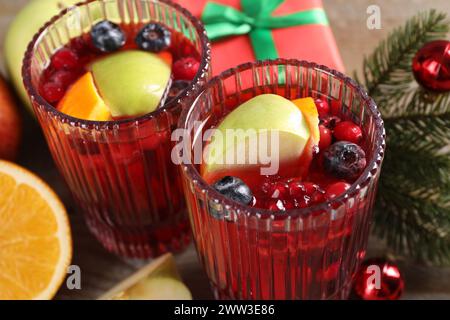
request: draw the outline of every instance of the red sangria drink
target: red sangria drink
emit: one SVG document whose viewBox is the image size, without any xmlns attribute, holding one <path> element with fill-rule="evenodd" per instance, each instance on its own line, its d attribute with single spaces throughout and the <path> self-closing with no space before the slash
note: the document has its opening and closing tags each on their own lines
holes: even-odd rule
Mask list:
<svg viewBox="0 0 450 320">
<path fill-rule="evenodd" d="M 171 136 L 187 97 L 194 94 L 209 76 L 209 45 L 203 28 L 198 20 L 180 6 L 165 1 L 149 0 L 115 1 L 100 0 L 86 3 L 65 10 L 43 28 L 30 45 L 24 61 L 24 80 L 36 113 L 54 158 L 87 222 L 88 227 L 108 250 L 127 257 L 145 258 L 169 251 L 180 251 L 190 242 L 190 232 L 180 177 L 171 157 Z"/>
<path fill-rule="evenodd" d="M 183 155 L 182 172 L 185 192 L 198 253 L 209 277 L 216 297 L 220 299 L 345 299 L 348 295 L 352 278 L 365 254 L 375 193 L 385 146 L 383 123 L 375 104 L 355 82 L 339 73 L 315 64 L 293 60 L 276 60 L 243 65 L 225 72 L 209 82 L 189 110 L 184 111 L 179 124 L 185 128 L 183 145 L 189 147 L 188 156 Z"/>
</svg>

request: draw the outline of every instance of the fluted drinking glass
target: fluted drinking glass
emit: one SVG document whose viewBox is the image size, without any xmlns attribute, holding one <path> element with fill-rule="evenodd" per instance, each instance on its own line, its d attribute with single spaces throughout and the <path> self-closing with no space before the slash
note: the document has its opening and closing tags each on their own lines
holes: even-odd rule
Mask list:
<svg viewBox="0 0 450 320">
<path fill-rule="evenodd" d="M 35 37 L 29 47 L 24 60 L 23 75 L 26 88 L 56 164 L 68 185 L 78 206 L 84 214 L 88 227 L 107 249 L 122 256 L 136 258 L 147 258 L 168 251 L 181 251 L 189 242 L 191 236 L 179 174 L 171 159 L 171 132 L 175 128 L 186 99 L 196 93 L 209 76 L 210 45 L 200 22 L 181 6 L 165 0 L 97 0 L 79 4 L 64 11 L 45 25 Z M 76 119 L 60 112 L 50 105 L 40 96 L 38 88 L 40 76 L 49 63 L 53 53 L 73 39 L 85 34 L 98 22 L 106 19 L 121 25 L 157 22 L 183 34 L 195 47 L 201 58 L 201 65 L 195 78 L 188 88 L 182 92 L 178 99 L 149 114 L 136 118 L 117 121 L 99 122 Z"/>
<path fill-rule="evenodd" d="M 361 261 L 365 256 L 376 189 L 385 148 L 385 133 L 382 120 L 374 102 L 355 82 L 338 72 L 315 64 L 302 61 L 281 59 L 245 64 L 225 72 L 208 83 L 190 107 L 183 112 L 179 126 L 185 128 L 189 137 L 201 137 L 209 127 L 208 123 L 216 123 L 237 106 L 255 96 L 264 93 L 273 93 L 292 99 L 310 96 L 327 100 L 336 112 L 360 125 L 367 140 L 368 166 L 347 192 L 337 198 L 309 208 L 277 212 L 245 206 L 224 197 L 203 180 L 196 165 L 185 163 L 181 167 L 185 194 L 198 255 L 210 280 L 217 299 L 343 299 L 348 296 L 352 279 Z M 193 161 L 195 147 L 191 148 L 190 156 Z"/>
</svg>

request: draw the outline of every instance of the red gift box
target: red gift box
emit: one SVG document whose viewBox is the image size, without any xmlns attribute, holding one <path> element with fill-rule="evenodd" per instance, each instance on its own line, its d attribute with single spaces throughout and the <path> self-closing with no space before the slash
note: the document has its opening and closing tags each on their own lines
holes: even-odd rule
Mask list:
<svg viewBox="0 0 450 320">
<path fill-rule="evenodd" d="M 310 61 L 325 65 L 333 69 L 340 71 L 344 71 L 344 67 L 331 29 L 329 25 L 317 24 L 308 24 L 291 27 L 281 28 L 272 30 L 273 36 L 278 54 L 280 58 L 292 58 Z M 213 42 L 212 49 L 212 67 L 214 75 L 216 75 L 227 69 L 243 63 L 256 60 L 255 55 L 249 35 L 239 35 L 229 37 Z M 273 16 L 279 16 L 312 9 L 317 8 L 322 8 L 322 0 L 286 0 L 273 12 Z M 174 0 L 198 17 L 202 16 L 206 3 L 212 0 Z M 214 2 L 241 10 L 241 0 L 214 0 Z"/>
</svg>

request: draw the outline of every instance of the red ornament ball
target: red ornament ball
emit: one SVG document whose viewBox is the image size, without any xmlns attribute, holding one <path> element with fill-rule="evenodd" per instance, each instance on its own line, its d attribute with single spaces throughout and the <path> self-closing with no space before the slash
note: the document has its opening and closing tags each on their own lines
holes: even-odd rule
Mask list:
<svg viewBox="0 0 450 320">
<path fill-rule="evenodd" d="M 441 92 L 450 91 L 450 41 L 442 40 L 436 40 L 438 41 L 433 41 L 426 44 L 419 50 L 413 60 L 412 69 L 417 82 L 425 88 L 431 91 Z"/>
<path fill-rule="evenodd" d="M 397 265 L 387 260 L 379 258 L 365 260 L 356 274 L 353 286 L 353 295 L 362 300 L 395 300 L 399 299 L 403 292 L 404 286 L 404 281 Z"/>
</svg>

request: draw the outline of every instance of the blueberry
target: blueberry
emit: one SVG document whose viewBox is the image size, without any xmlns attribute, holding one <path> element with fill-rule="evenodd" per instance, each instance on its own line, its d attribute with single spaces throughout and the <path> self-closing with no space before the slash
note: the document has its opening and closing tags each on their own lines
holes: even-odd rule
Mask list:
<svg viewBox="0 0 450 320">
<path fill-rule="evenodd" d="M 184 90 L 188 87 L 190 83 L 189 81 L 181 80 L 177 80 L 175 81 L 174 81 L 170 89 L 168 97 L 170 99 L 174 99 L 178 97 L 181 93 Z"/>
<path fill-rule="evenodd" d="M 125 44 L 126 40 L 125 34 L 119 26 L 109 21 L 105 20 L 98 23 L 93 27 L 91 31 L 91 35 L 94 46 L 98 49 L 103 52 L 112 52 L 116 51 L 121 48 Z"/>
<path fill-rule="evenodd" d="M 346 141 L 339 141 L 330 146 L 324 153 L 324 167 L 326 171 L 337 178 L 350 180 L 355 179 L 359 176 L 366 166 L 366 158 L 364 150 L 356 144 Z"/>
<path fill-rule="evenodd" d="M 249 187 L 240 179 L 235 177 L 230 176 L 226 176 L 218 181 L 213 185 L 213 188 L 223 195 L 233 200 L 241 203 L 247 205 L 251 203 L 253 199 L 253 195 Z"/>
<path fill-rule="evenodd" d="M 136 37 L 135 41 L 138 46 L 143 50 L 157 53 L 165 49 L 170 46 L 171 42 L 171 32 L 167 28 L 162 25 L 154 23 L 150 23 L 145 26 L 139 33 Z"/>
</svg>

